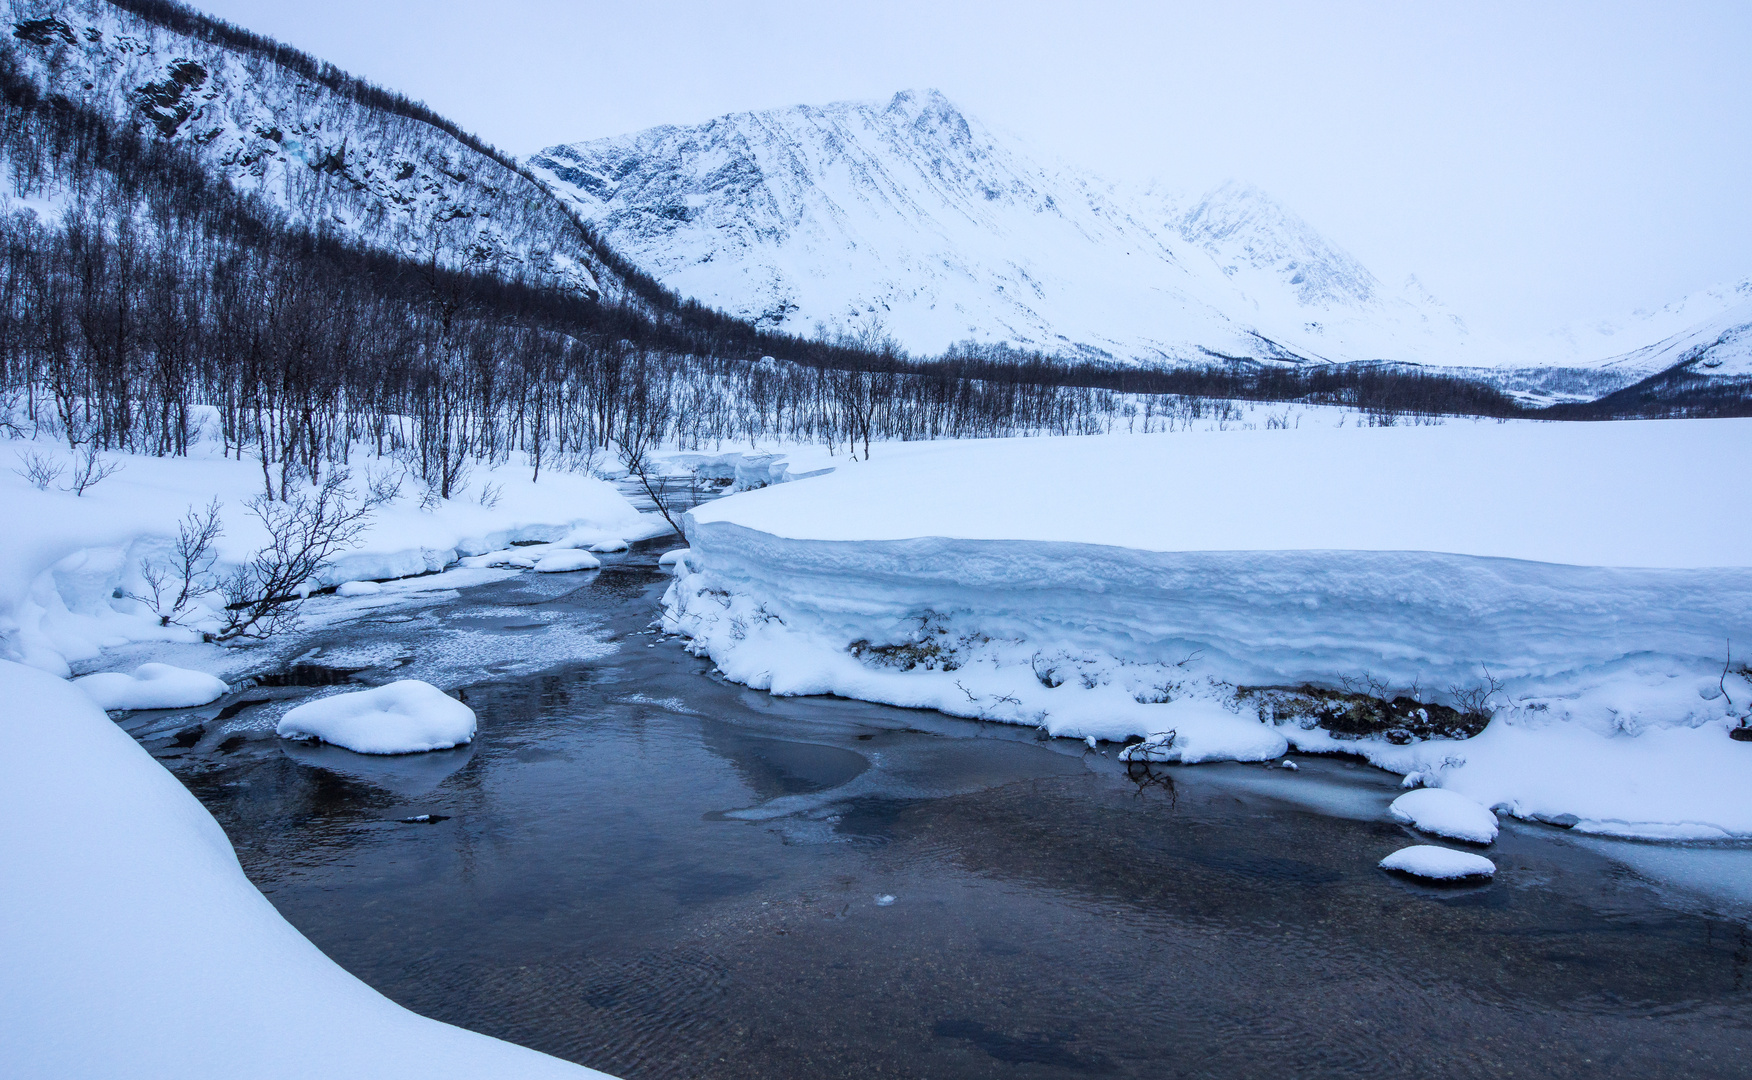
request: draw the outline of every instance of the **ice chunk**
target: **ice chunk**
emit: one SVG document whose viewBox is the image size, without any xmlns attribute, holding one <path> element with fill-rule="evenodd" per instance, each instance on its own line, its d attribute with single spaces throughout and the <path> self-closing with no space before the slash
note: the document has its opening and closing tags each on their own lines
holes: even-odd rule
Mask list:
<svg viewBox="0 0 1752 1080">
<path fill-rule="evenodd" d="M 209 674 L 160 663 L 148 663 L 137 667 L 132 674 L 113 672 L 94 674 L 75 680 L 75 684 L 104 710 L 128 710 L 186 708 L 207 704 L 226 694 L 230 688 L 223 681 Z"/>
<path fill-rule="evenodd" d="M 533 569 L 537 572 L 546 573 L 567 572 L 594 569 L 601 567 L 601 561 L 587 551 L 575 549 L 562 549 L 548 553 L 535 562 Z"/>
<path fill-rule="evenodd" d="M 336 588 L 336 595 L 342 597 L 354 597 L 380 594 L 383 590 L 381 584 L 373 581 L 361 580 L 344 582 Z"/>
<path fill-rule="evenodd" d="M 1424 832 L 1479 844 L 1489 844 L 1495 840 L 1499 830 L 1497 818 L 1490 810 L 1463 795 L 1437 788 L 1420 788 L 1400 796 L 1388 807 L 1391 816 Z"/>
<path fill-rule="evenodd" d="M 286 712 L 275 729 L 281 738 L 314 738 L 363 754 L 401 754 L 446 749 L 470 742 L 476 732 L 476 718 L 471 708 L 424 681 L 400 680 L 374 689 L 339 694 L 304 703 Z"/>
<path fill-rule="evenodd" d="M 1414 845 L 1396 851 L 1380 861 L 1379 866 L 1385 869 L 1431 880 L 1452 881 L 1493 877 L 1496 870 L 1494 863 L 1480 855 L 1429 845 Z"/>
</svg>

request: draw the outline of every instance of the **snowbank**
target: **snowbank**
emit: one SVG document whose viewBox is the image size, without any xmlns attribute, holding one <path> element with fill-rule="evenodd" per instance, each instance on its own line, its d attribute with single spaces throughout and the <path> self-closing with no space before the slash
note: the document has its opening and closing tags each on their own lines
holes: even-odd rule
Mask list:
<svg viewBox="0 0 1752 1080">
<path fill-rule="evenodd" d="M 1752 642 L 1752 533 L 1742 521 L 1752 479 L 1715 466 L 1752 442 L 1752 420 L 1553 425 L 1455 422 L 1439 427 L 1225 432 L 916 444 L 816 479 L 730 496 L 688 514 L 689 550 L 666 597 L 666 623 L 734 680 L 782 694 L 832 694 L 1042 727 L 1053 734 L 1111 740 L 1176 731 L 1171 760 L 1264 759 L 1282 751 L 1281 737 L 1302 750 L 1362 752 L 1378 764 L 1523 816 L 1575 814 L 1600 830 L 1651 836 L 1678 824 L 1694 835 L 1752 835 L 1752 744 L 1730 742 L 1724 729 L 1752 703 L 1752 682 L 1724 669 L 1726 641 Z M 1239 687 L 1337 685 L 1348 678 L 1448 702 L 1464 689 L 1487 695 L 1498 716 L 1479 738 L 1400 746 L 1263 723 Z"/>
<path fill-rule="evenodd" d="M 396 681 L 367 690 L 342 693 L 299 704 L 285 713 L 275 729 L 281 738 L 319 740 L 364 754 L 403 754 L 446 749 L 471 742 L 477 729 L 473 709 L 428 683 L 412 679 Z"/>
<path fill-rule="evenodd" d="M 159 626 L 142 605 L 124 594 L 145 592 L 140 563 L 168 554 L 184 513 L 219 497 L 225 531 L 218 544 L 219 572 L 241 563 L 266 542 L 267 535 L 243 503 L 262 489 L 259 464 L 222 457 L 213 443 L 201 441 L 186 459 L 111 454 L 125 469 L 77 497 L 54 486 L 39 492 L 14 471 L 10 456 L 0 461 L 0 499 L 11 511 L 0 545 L 0 655 L 66 676 L 71 662 L 94 658 L 106 646 L 154 638 L 189 640 L 188 629 Z M 466 557 L 532 540 L 569 548 L 600 546 L 607 549 L 670 531 L 659 516 L 640 514 L 614 486 L 596 478 L 550 471 L 534 484 L 526 471 L 507 465 L 494 470 L 477 469 L 472 488 L 425 511 L 410 480 L 401 497 L 377 511 L 360 545 L 338 555 L 315 585 L 399 578 L 440 570 Z M 64 445 L 42 440 L 7 442 L 6 455 L 41 454 L 64 464 L 70 456 Z M 354 477 L 399 469 L 396 462 L 359 457 Z M 498 498 L 490 508 L 480 502 L 489 485 Z"/>
<path fill-rule="evenodd" d="M 1490 810 L 1458 793 L 1443 789 L 1425 788 L 1409 792 L 1397 798 L 1389 807 L 1389 814 L 1396 819 L 1408 823 L 1423 832 L 1479 844 L 1493 843 L 1499 832 L 1498 820 Z"/>
<path fill-rule="evenodd" d="M 1383 868 L 1421 878 L 1439 881 L 1458 881 L 1493 877 L 1496 870 L 1494 863 L 1480 855 L 1429 845 L 1415 845 L 1398 850 L 1381 860 L 1378 865 Z"/>
<path fill-rule="evenodd" d="M 132 674 L 113 672 L 94 674 L 75 680 L 74 685 L 83 691 L 103 710 L 171 709 L 196 707 L 214 701 L 229 691 L 227 684 L 213 675 L 160 663 L 147 663 L 136 668 Z"/>
<path fill-rule="evenodd" d="M 0 954 L 6 957 L 6 977 L 0 980 L 0 1060 L 10 1076 L 174 1078 L 365 1076 L 381 1078 L 603 1076 L 538 1053 L 418 1016 L 390 1001 L 337 966 L 288 924 L 246 879 L 223 832 L 196 799 L 73 686 L 36 670 L 0 660 L 0 814 L 9 824 L 0 835 L 0 860 L 11 884 L 0 892 Z"/>
</svg>

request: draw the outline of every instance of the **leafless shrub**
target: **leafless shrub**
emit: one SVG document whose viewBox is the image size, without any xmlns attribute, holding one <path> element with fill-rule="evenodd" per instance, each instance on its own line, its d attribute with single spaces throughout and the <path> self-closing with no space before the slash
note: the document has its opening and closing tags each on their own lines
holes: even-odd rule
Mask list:
<svg viewBox="0 0 1752 1080">
<path fill-rule="evenodd" d="M 39 491 L 46 491 L 63 472 L 63 466 L 56 462 L 48 455 L 35 451 L 19 454 L 20 467 L 13 470 Z"/>
<path fill-rule="evenodd" d="M 375 508 L 392 503 L 401 496 L 407 475 L 405 469 L 399 470 L 387 469 L 380 471 L 366 470 L 366 484 L 365 505 Z"/>
<path fill-rule="evenodd" d="M 88 443 L 78 453 L 71 477 L 72 485 L 64 489 L 81 497 L 86 490 L 121 471 L 125 465 L 118 461 L 104 461 L 94 443 Z"/>
<path fill-rule="evenodd" d="M 200 597 L 219 591 L 220 583 L 212 575 L 217 553 L 212 549 L 222 530 L 220 515 L 222 503 L 215 497 L 203 510 L 190 507 L 179 526 L 178 538 L 170 556 L 161 560 L 142 559 L 141 574 L 148 592 L 126 594 L 131 598 L 148 605 L 159 617 L 161 627 L 183 622 Z"/>
<path fill-rule="evenodd" d="M 314 494 L 298 494 L 280 502 L 259 494 L 246 504 L 267 529 L 271 542 L 225 580 L 221 587 L 226 600 L 227 620 L 214 639 L 262 638 L 296 628 L 300 587 L 313 580 L 336 553 L 357 543 L 375 509 L 367 500 L 358 500 L 345 484 L 346 473 L 333 473 Z"/>
<path fill-rule="evenodd" d="M 484 482 L 478 497 L 478 502 L 483 508 L 490 509 L 496 508 L 502 498 L 503 492 L 503 485 L 489 482 Z"/>
<path fill-rule="evenodd" d="M 1449 691 L 1456 709 L 1463 715 L 1472 719 L 1487 722 L 1495 716 L 1498 706 L 1492 702 L 1502 690 L 1504 684 L 1481 665 L 1485 680 L 1483 684 L 1464 687 L 1457 685 L 1450 686 Z"/>
</svg>

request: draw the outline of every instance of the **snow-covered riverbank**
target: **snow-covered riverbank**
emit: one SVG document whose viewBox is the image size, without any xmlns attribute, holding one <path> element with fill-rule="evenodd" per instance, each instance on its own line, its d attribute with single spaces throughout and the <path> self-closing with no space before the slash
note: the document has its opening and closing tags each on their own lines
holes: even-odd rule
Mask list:
<svg viewBox="0 0 1752 1080">
<path fill-rule="evenodd" d="M 10 511 L 5 537 L 0 540 L 0 655 L 65 676 L 71 663 L 95 658 L 103 648 L 132 640 L 189 640 L 188 629 L 160 626 L 146 606 L 124 595 L 142 592 L 141 562 L 168 554 L 184 515 L 219 498 L 224 531 L 216 547 L 218 573 L 245 560 L 269 538 L 244 501 L 263 490 L 259 464 L 222 457 L 212 442 L 197 443 L 186 458 L 105 455 L 124 468 L 78 497 L 65 490 L 65 479 L 39 491 L 12 467 L 33 453 L 68 469 L 71 456 L 65 446 L 45 439 L 4 444 L 9 455 L 0 471 L 0 499 Z M 612 484 L 595 477 L 549 470 L 535 483 L 521 466 L 476 469 L 469 487 L 424 509 L 416 483 L 404 482 L 401 495 L 375 510 L 359 545 L 343 550 L 322 572 L 316 585 L 390 579 L 426 573 L 519 542 L 552 542 L 556 547 L 609 549 L 670 531 L 659 515 L 639 513 Z M 361 494 L 369 475 L 402 471 L 398 462 L 359 456 L 352 483 Z"/>
<path fill-rule="evenodd" d="M 691 512 L 686 572 L 667 595 L 667 621 L 735 680 L 782 694 L 833 694 L 1043 727 L 1054 734 L 1113 740 L 1174 730 L 1177 760 L 1271 759 L 1289 747 L 1360 752 L 1377 764 L 1525 816 L 1560 820 L 1594 832 L 1656 837 L 1752 836 L 1752 745 L 1727 737 L 1752 700 L 1752 682 L 1725 668 L 1730 639 L 1752 651 L 1752 532 L 1744 528 L 1752 481 L 1724 466 L 1752 439 L 1752 420 L 1574 425 L 1453 423 L 1444 427 L 1240 432 L 921 444 L 814 479 L 734 496 Z M 1262 699 L 1237 689 L 1346 682 L 1363 689 L 1448 703 L 1487 696 L 1496 719 L 1474 740 L 1335 739 L 1323 729 L 1261 722 Z"/>
<path fill-rule="evenodd" d="M 195 798 L 75 687 L 40 671 L 0 660 L 0 812 L 8 822 L 0 846 L 10 886 L 0 890 L 0 951 L 6 958 L 6 978 L 0 981 L 0 1061 L 13 1076 L 183 1078 L 352 1076 L 391 1077 L 600 1077 L 604 1074 L 411 1013 L 344 971 L 287 923 L 244 875 L 223 831 Z"/>
</svg>

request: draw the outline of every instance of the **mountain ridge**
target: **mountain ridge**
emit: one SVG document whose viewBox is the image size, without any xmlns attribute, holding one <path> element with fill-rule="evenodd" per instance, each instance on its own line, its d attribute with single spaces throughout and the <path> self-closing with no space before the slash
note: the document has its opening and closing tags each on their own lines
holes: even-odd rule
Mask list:
<svg viewBox="0 0 1752 1080">
<path fill-rule="evenodd" d="M 1422 359 L 1452 364 L 1465 358 L 1466 327 L 1434 304 L 1390 295 L 1363 265 L 1257 189 L 1231 183 L 1206 193 L 1187 213 L 1151 192 L 1133 193 L 1036 155 L 960 111 L 940 91 L 901 91 L 884 102 L 854 101 L 729 114 L 695 125 L 666 125 L 623 136 L 556 145 L 525 161 L 617 247 L 669 285 L 766 324 L 848 330 L 875 315 L 911 349 L 934 353 L 965 336 L 1108 360 L 1184 363 L 1236 356 L 1279 361 Z M 820 277 L 838 274 L 837 287 L 822 287 Z"/>
</svg>

